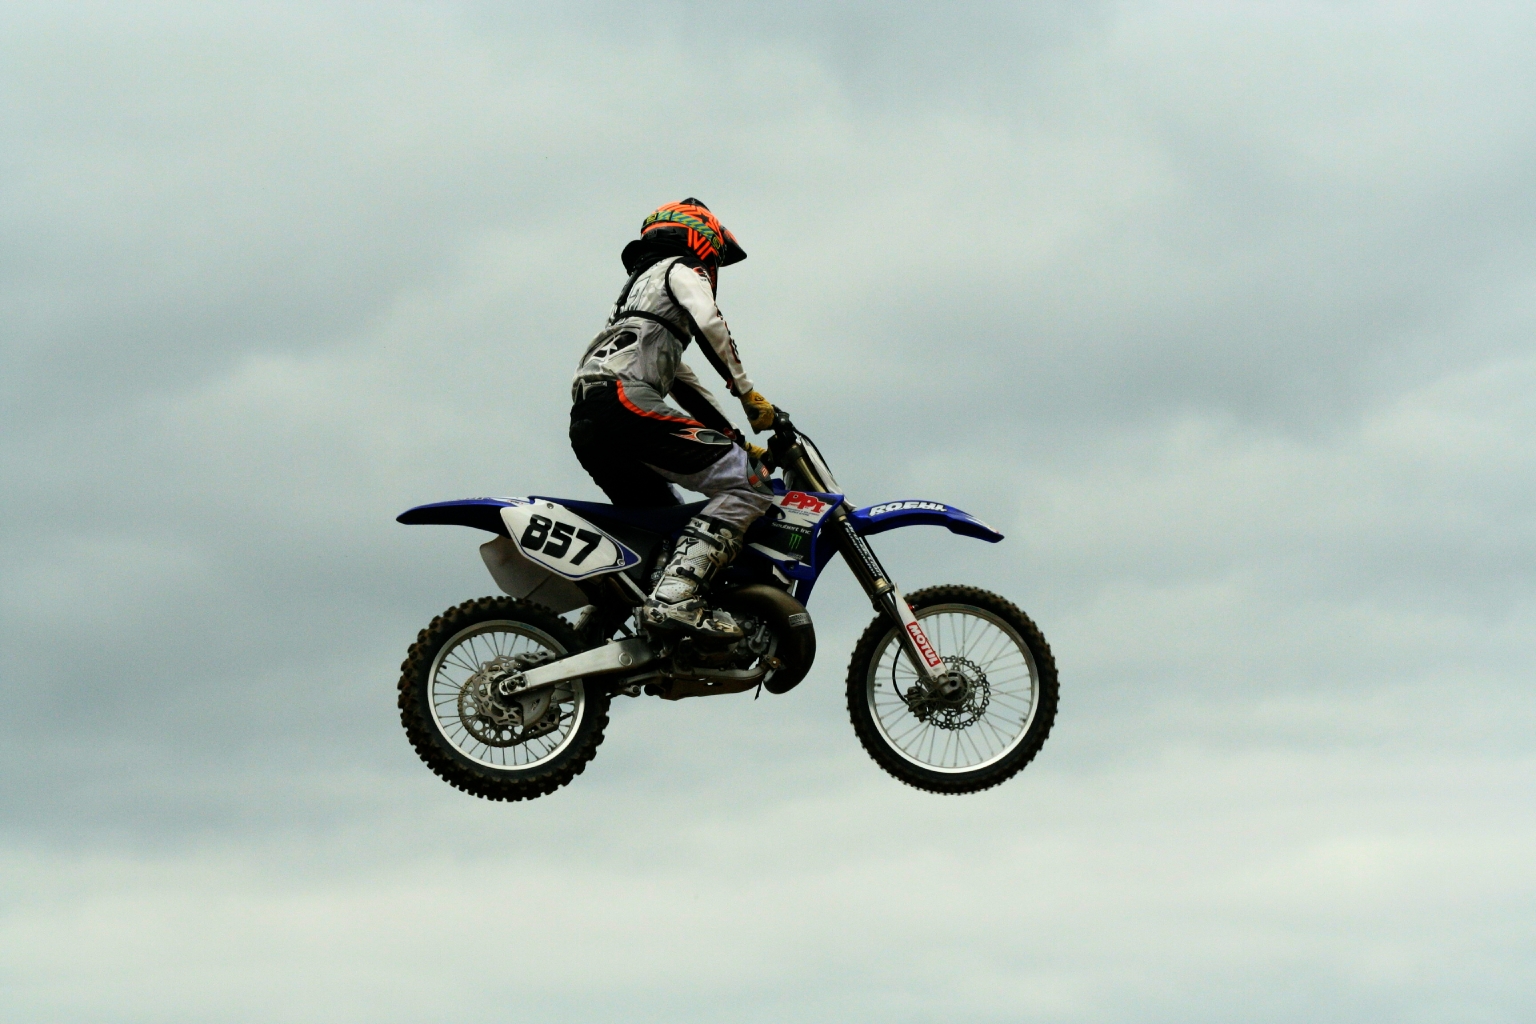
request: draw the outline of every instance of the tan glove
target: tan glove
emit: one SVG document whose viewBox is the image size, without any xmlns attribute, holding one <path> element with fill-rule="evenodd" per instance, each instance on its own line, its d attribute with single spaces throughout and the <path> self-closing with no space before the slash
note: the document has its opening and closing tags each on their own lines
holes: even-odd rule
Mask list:
<svg viewBox="0 0 1536 1024">
<path fill-rule="evenodd" d="M 753 390 L 739 399 L 749 419 L 749 424 L 754 431 L 760 433 L 770 428 L 774 421 L 774 406 L 757 391 Z"/>
<path fill-rule="evenodd" d="M 749 442 L 744 442 L 744 447 L 753 462 L 763 462 L 769 453 L 767 449 L 753 444 Z"/>
</svg>

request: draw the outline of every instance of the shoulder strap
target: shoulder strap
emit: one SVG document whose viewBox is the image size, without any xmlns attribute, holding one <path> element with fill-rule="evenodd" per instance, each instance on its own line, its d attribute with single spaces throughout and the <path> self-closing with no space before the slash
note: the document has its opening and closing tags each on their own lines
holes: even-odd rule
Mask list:
<svg viewBox="0 0 1536 1024">
<path fill-rule="evenodd" d="M 690 342 L 689 333 L 680 325 L 656 313 L 644 310 L 623 308 L 635 283 L 641 275 L 663 263 L 668 264 L 662 274 L 665 288 L 674 305 L 681 310 L 688 319 L 689 325 L 693 327 L 692 318 L 686 308 L 677 300 L 669 281 L 670 271 L 681 257 L 671 257 L 642 268 L 632 275 L 621 292 L 609 321 L 610 326 L 621 319 L 639 318 L 654 322 L 664 327 L 685 346 Z"/>
<path fill-rule="evenodd" d="M 616 312 L 615 319 L 639 318 L 654 322 L 664 327 L 675 337 L 686 346 L 689 340 L 689 336 L 680 326 L 660 315 L 649 311 L 632 309 Z"/>
<path fill-rule="evenodd" d="M 648 265 L 642 266 L 632 273 L 614 304 L 614 309 L 609 320 L 610 325 L 619 319 L 619 313 L 627 299 L 634 285 L 640 276 L 653 267 L 655 263 Z"/>
</svg>

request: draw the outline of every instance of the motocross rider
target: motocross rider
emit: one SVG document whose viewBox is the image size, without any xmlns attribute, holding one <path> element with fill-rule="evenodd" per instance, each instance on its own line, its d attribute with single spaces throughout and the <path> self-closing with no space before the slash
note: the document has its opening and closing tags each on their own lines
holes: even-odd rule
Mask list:
<svg viewBox="0 0 1536 1024">
<path fill-rule="evenodd" d="M 570 440 L 580 462 L 616 507 L 666 507 L 681 504 L 673 483 L 704 494 L 710 501 L 686 526 L 639 616 L 646 629 L 721 639 L 740 638 L 740 627 L 711 613 L 705 598 L 710 580 L 740 553 L 746 528 L 771 505 L 772 494 L 761 448 L 747 443 L 681 355 L 692 340 L 740 401 L 753 429 L 760 433 L 773 425 L 774 410 L 747 375 L 727 325 L 715 301 L 719 268 L 747 258 L 734 237 L 700 200 L 692 197 L 660 207 L 643 220 L 640 237 L 626 245 L 620 257 L 629 276 L 608 320 L 583 353 L 573 383 Z"/>
</svg>

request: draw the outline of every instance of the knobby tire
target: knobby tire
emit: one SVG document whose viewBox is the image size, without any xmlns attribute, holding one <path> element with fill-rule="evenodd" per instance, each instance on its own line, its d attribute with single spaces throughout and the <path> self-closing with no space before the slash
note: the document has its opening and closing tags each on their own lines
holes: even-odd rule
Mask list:
<svg viewBox="0 0 1536 1024">
<path fill-rule="evenodd" d="M 552 637 L 569 655 L 583 648 L 570 624 L 551 611 L 533 602 L 501 596 L 470 600 L 437 616 L 419 634 L 401 667 L 398 703 L 402 724 L 417 755 L 436 775 L 463 792 L 489 800 L 512 801 L 541 797 L 569 783 L 594 757 L 608 722 L 609 694 L 596 686 L 584 686 L 585 713 L 569 746 L 548 762 L 525 768 L 497 768 L 479 764 L 460 753 L 440 732 L 431 712 L 431 667 L 442 646 L 467 628 L 483 622 L 503 620 L 524 623 Z"/>
<path fill-rule="evenodd" d="M 915 614 L 933 605 L 956 605 L 976 607 L 1002 619 L 1022 638 L 1034 662 L 1039 678 L 1039 692 L 1035 715 L 1022 742 L 1002 760 L 970 772 L 943 772 L 928 770 L 901 757 L 883 737 L 869 707 L 868 689 L 871 663 L 887 637 L 893 637 L 897 628 L 883 615 L 877 616 L 860 638 L 851 657 L 847 682 L 848 711 L 855 731 L 866 751 L 884 770 L 907 785 L 930 792 L 950 795 L 979 792 L 1006 781 L 1027 766 L 1043 746 L 1052 728 L 1058 704 L 1058 678 L 1052 653 L 1039 629 L 1021 609 L 997 594 L 969 586 L 948 585 L 925 588 L 906 597 Z"/>
</svg>

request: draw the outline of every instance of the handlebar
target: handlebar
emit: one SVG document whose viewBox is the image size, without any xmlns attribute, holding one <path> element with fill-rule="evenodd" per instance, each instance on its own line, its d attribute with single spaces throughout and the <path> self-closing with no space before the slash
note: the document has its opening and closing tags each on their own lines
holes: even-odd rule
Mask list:
<svg viewBox="0 0 1536 1024">
<path fill-rule="evenodd" d="M 775 438 L 786 438 L 792 440 L 799 436 L 794 427 L 789 414 L 786 410 L 774 405 L 774 420 L 772 428 Z"/>
<path fill-rule="evenodd" d="M 767 444 L 770 454 L 778 466 L 795 473 L 800 482 L 797 486 L 824 492 L 839 492 L 840 488 L 812 439 L 797 429 L 787 411 L 775 406 L 774 413 L 773 433 Z"/>
<path fill-rule="evenodd" d="M 799 441 L 799 435 L 787 411 L 774 405 L 774 418 L 771 437 L 767 440 L 767 446 L 776 464 L 783 467 L 786 463 L 786 454 L 791 447 Z"/>
</svg>

